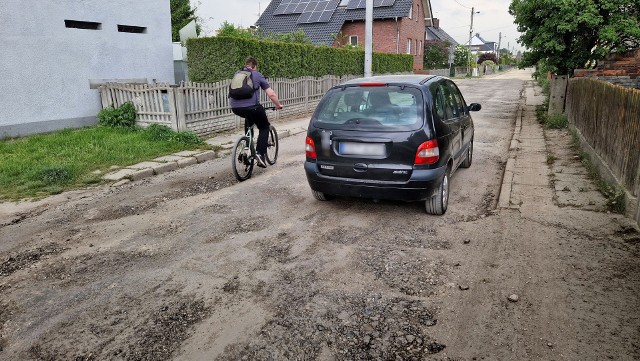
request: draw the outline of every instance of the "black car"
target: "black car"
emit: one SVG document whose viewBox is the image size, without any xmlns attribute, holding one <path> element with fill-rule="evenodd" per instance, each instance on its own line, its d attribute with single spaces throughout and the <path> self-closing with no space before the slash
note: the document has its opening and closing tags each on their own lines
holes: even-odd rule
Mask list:
<svg viewBox="0 0 640 361">
<path fill-rule="evenodd" d="M 363 197 L 367 198 L 412 201 L 424 201 L 427 213 L 440 215 L 446 213 L 449 196 L 449 178 L 459 166 L 465 168 L 471 166 L 473 151 L 474 125 L 469 112 L 481 110 L 481 104 L 473 103 L 468 106 L 456 85 L 449 78 L 427 75 L 392 75 L 356 79 L 334 87 L 325 94 L 311 118 L 306 139 L 306 151 L 305 172 L 314 197 L 319 200 L 327 200 L 335 196 Z"/>
</svg>

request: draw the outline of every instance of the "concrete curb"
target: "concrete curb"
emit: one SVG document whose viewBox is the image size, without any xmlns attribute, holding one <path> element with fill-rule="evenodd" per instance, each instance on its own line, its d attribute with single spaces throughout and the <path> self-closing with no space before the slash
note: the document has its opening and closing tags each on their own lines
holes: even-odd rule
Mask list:
<svg viewBox="0 0 640 361">
<path fill-rule="evenodd" d="M 146 168 L 146 169 L 139 170 L 130 175 L 130 180 L 135 181 L 143 179 L 154 175 L 154 171 L 150 168 Z"/>
<path fill-rule="evenodd" d="M 503 179 L 499 196 L 498 207 L 501 208 L 520 208 L 516 205 L 512 205 L 510 197 L 512 188 L 515 166 L 515 158 L 509 158 L 507 161 L 503 177 Z"/>
<path fill-rule="evenodd" d="M 520 135 L 522 128 L 523 107 L 522 103 L 517 110 L 516 121 L 514 132 L 509 149 L 510 154 L 505 167 L 499 196 L 498 197 L 498 208 L 506 208 L 519 209 L 519 205 L 515 205 L 511 204 L 511 194 L 513 181 L 515 173 L 516 154 L 514 153 L 519 149 L 520 141 Z"/>
<path fill-rule="evenodd" d="M 117 186 L 128 183 L 121 181 L 126 180 L 134 181 L 169 172 L 195 164 L 211 160 L 216 158 L 216 152 L 211 150 L 205 151 L 185 151 L 157 158 L 152 161 L 142 162 L 125 167 L 104 175 L 103 179 L 117 182 L 111 186 Z"/>
<path fill-rule="evenodd" d="M 200 151 L 183 151 L 168 155 L 156 158 L 151 161 L 143 162 L 118 169 L 104 175 L 103 179 L 116 182 L 112 186 L 116 187 L 130 182 L 173 171 L 220 157 L 226 156 L 237 140 L 241 135 L 235 133 L 228 132 L 219 134 L 205 141 L 209 144 L 221 148 L 218 152 L 212 150 Z M 274 123 L 278 132 L 279 140 L 305 132 L 308 129 L 303 125 L 309 122 L 307 118 L 302 118 L 286 123 Z"/>
<path fill-rule="evenodd" d="M 519 149 L 520 138 L 520 134 L 522 129 L 523 106 L 521 105 L 518 109 L 516 118 L 516 122 L 515 126 L 514 133 L 510 146 L 509 150 L 514 151 Z"/>
<path fill-rule="evenodd" d="M 178 166 L 176 162 L 169 162 L 155 167 L 153 167 L 153 171 L 155 175 L 161 174 L 164 173 L 175 170 L 179 167 Z"/>
</svg>

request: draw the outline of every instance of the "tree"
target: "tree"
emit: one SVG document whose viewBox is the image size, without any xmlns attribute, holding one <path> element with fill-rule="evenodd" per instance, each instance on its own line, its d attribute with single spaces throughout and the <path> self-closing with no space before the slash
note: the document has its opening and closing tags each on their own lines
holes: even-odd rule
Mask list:
<svg viewBox="0 0 640 361">
<path fill-rule="evenodd" d="M 450 43 L 446 41 L 432 41 L 434 42 L 425 43 L 424 52 L 424 62 L 423 67 L 427 69 L 431 69 L 448 68 L 448 61 L 449 55 Z"/>
<path fill-rule="evenodd" d="M 640 46 L 640 27 L 639 22 L 640 8 L 637 0 L 512 0 L 508 12 L 515 17 L 514 21 L 518 26 L 518 31 L 522 33 L 518 41 L 529 48 L 522 60 L 525 66 L 534 65 L 544 59 L 549 67 L 561 74 L 568 74 L 574 69 L 586 66 L 590 62 L 601 59 L 609 53 L 623 51 Z"/>
<path fill-rule="evenodd" d="M 217 36 L 232 37 L 247 39 L 255 37 L 253 33 L 246 29 L 243 29 L 232 24 L 226 21 L 224 21 L 221 26 L 216 32 Z"/>
<path fill-rule="evenodd" d="M 496 64 L 498 64 L 497 58 L 495 53 L 483 53 L 479 55 L 477 62 L 477 64 L 481 64 L 485 61 L 489 60 Z"/>
<path fill-rule="evenodd" d="M 457 45 L 455 50 L 454 57 L 454 65 L 457 66 L 462 67 L 462 66 L 466 67 L 468 63 L 470 56 L 470 52 L 468 48 L 468 47 L 461 45 Z"/>
<path fill-rule="evenodd" d="M 247 39 L 253 39 L 277 42 L 307 44 L 311 44 L 311 41 L 301 29 L 288 33 L 278 33 L 266 32 L 259 29 L 244 29 L 236 26 L 226 21 L 225 21 L 217 31 L 217 36 L 232 37 Z"/>
<path fill-rule="evenodd" d="M 196 33 L 199 34 L 201 30 L 201 27 L 198 20 L 199 20 L 196 14 L 196 8 L 191 8 L 190 0 L 170 0 L 171 19 L 172 29 L 172 41 L 176 42 L 180 41 L 179 30 L 181 29 L 189 23 L 194 20 L 196 21 Z"/>
</svg>

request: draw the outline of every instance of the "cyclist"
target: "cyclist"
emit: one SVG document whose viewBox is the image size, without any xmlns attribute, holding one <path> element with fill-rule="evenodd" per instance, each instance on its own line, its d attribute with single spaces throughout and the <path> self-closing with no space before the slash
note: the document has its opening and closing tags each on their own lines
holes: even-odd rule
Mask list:
<svg viewBox="0 0 640 361">
<path fill-rule="evenodd" d="M 267 151 L 268 136 L 270 124 L 267 117 L 264 107 L 259 103 L 260 88 L 262 88 L 278 110 L 283 108 L 280 102 L 277 95 L 265 78 L 257 69 L 258 61 L 253 57 L 248 57 L 245 62 L 245 65 L 241 71 L 250 71 L 252 84 L 254 91 L 251 97 L 244 99 L 236 99 L 229 97 L 231 107 L 234 114 L 245 119 L 245 131 L 254 124 L 258 127 L 259 133 L 256 148 L 256 160 L 259 167 L 266 168 L 266 164 L 265 155 Z"/>
</svg>

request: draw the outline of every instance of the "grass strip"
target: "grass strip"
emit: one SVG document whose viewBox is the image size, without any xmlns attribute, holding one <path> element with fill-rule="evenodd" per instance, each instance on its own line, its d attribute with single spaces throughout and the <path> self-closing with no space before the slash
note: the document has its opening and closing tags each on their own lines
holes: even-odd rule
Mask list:
<svg viewBox="0 0 640 361">
<path fill-rule="evenodd" d="M 191 133 L 182 132 L 176 133 L 167 128 L 158 130 L 157 126 L 150 129 L 140 129 L 96 127 L 61 131 L 15 139 L 0 141 L 0 200 L 18 200 L 26 198 L 40 198 L 68 190 L 103 183 L 102 174 L 109 171 L 110 166 L 126 166 L 183 150 L 210 149 L 208 145 Z M 160 132 L 165 136 L 157 136 Z"/>
</svg>

